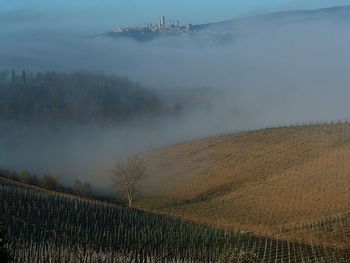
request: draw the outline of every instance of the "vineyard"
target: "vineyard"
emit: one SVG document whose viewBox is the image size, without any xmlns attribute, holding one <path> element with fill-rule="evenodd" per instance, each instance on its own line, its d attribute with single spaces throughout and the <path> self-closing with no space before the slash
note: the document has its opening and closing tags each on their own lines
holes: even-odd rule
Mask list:
<svg viewBox="0 0 350 263">
<path fill-rule="evenodd" d="M 118 207 L 114 205 L 98 201 L 84 199 L 68 195 L 37 189 L 2 179 L 0 183 L 0 195 L 1 199 L 0 214 L 8 231 L 15 262 L 21 263 L 26 262 L 68 262 L 107 262 L 201 262 L 216 262 L 220 254 L 238 248 L 247 251 L 253 251 L 258 257 L 260 262 L 271 262 L 277 259 L 281 262 L 318 262 L 323 259 L 327 262 L 346 262 L 347 251 L 337 249 L 326 249 L 315 246 L 309 246 L 261 237 L 254 236 L 250 234 L 213 228 L 161 215 L 150 214 L 133 209 Z"/>
<path fill-rule="evenodd" d="M 292 242 L 298 242 L 325 247 L 350 249 L 350 123 L 317 124 L 264 129 L 220 136 L 181 144 L 149 152 L 144 155 L 149 164 L 149 172 L 154 177 L 149 180 L 149 194 L 135 205 L 148 211 L 175 216 L 208 225 L 230 229 L 248 231 L 256 235 Z"/>
<path fill-rule="evenodd" d="M 48 263 L 173 262 L 216 262 L 224 254 L 237 249 L 254 253 L 258 262 L 350 262 L 350 152 L 350 124 L 339 123 L 331 125 L 316 125 L 269 129 L 232 134 L 183 144 L 161 149 L 145 154 L 150 174 L 149 189 L 144 189 L 144 195 L 135 205 L 143 210 L 127 208 L 110 203 L 63 193 L 59 193 L 0 177 L 0 218 L 7 230 L 14 263 Z"/>
</svg>

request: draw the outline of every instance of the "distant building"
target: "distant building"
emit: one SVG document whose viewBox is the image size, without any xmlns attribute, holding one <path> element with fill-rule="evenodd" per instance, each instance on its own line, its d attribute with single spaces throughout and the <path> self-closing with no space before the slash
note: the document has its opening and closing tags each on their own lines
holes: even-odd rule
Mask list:
<svg viewBox="0 0 350 263">
<path fill-rule="evenodd" d="M 122 28 L 118 28 L 113 31 L 114 32 L 118 32 L 116 33 L 124 32 L 126 31 Z"/>
<path fill-rule="evenodd" d="M 159 20 L 159 23 L 160 27 L 164 27 L 165 25 L 165 16 L 161 16 Z"/>
</svg>

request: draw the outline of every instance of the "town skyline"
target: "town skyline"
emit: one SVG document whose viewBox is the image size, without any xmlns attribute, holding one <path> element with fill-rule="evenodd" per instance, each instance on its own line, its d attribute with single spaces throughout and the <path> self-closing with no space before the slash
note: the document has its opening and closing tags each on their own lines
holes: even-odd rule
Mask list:
<svg viewBox="0 0 350 263">
<path fill-rule="evenodd" d="M 184 24 L 178 19 L 173 19 L 167 20 L 165 16 L 161 16 L 156 23 L 152 23 L 146 22 L 141 26 L 125 27 L 119 27 L 112 31 L 115 33 L 123 33 L 133 31 L 142 31 L 146 32 L 148 31 L 157 32 L 186 33 L 191 32 L 193 27 L 192 24 Z"/>
</svg>

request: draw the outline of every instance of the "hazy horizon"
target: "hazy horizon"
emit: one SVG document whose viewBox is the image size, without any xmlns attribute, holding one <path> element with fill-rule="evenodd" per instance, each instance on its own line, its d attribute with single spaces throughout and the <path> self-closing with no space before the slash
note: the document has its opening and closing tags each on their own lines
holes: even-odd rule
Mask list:
<svg viewBox="0 0 350 263">
<path fill-rule="evenodd" d="M 26 129 L 19 129 L 17 137 L 11 132 L 0 137 L 0 166 L 44 172 L 47 171 L 82 177 L 104 175 L 109 171 L 115 159 L 122 156 L 188 140 L 246 129 L 302 122 L 327 121 L 349 119 L 348 91 L 350 60 L 348 50 L 350 39 L 348 22 L 335 22 L 326 16 L 306 23 L 302 15 L 298 21 L 286 21 L 282 24 L 262 21 L 239 25 L 236 29 L 239 34 L 233 43 L 223 46 L 210 46 L 198 47 L 197 43 L 190 41 L 183 43 L 181 39 L 166 38 L 144 43 L 127 40 L 116 41 L 108 38 L 86 39 L 76 34 L 77 25 L 68 19 L 53 30 L 49 30 L 51 23 L 43 24 L 46 18 L 35 12 L 26 12 L 31 6 L 16 0 L 17 6 L 11 3 L 6 17 L 0 15 L 0 24 L 10 24 L 0 38 L 0 70 L 16 70 L 69 72 L 78 70 L 111 73 L 137 81 L 147 88 L 162 90 L 204 88 L 221 91 L 207 98 L 211 105 L 210 109 L 192 109 L 179 118 L 162 118 L 150 123 L 146 128 L 142 125 L 128 125 L 106 129 L 102 127 L 61 127 L 61 133 L 43 135 L 42 127 L 29 127 L 28 134 Z M 297 9 L 318 8 L 330 4 L 331 1 L 313 2 L 306 5 L 295 1 L 293 5 Z M 101 22 L 89 21 L 98 24 L 98 29 L 93 26 L 78 32 L 102 31 L 103 24 L 113 27 L 107 15 L 106 20 Z M 162 10 L 150 14 L 143 10 L 148 16 L 141 19 L 151 20 L 160 14 L 174 17 L 178 10 L 167 13 Z M 69 9 L 68 15 L 76 14 L 76 9 L 85 12 L 75 1 L 74 8 Z M 224 10 L 221 16 L 212 20 L 226 20 L 228 11 L 218 7 L 218 10 Z M 267 5 L 265 11 L 271 12 L 280 9 L 275 1 L 274 8 Z M 48 20 L 60 21 L 59 8 L 56 15 Z M 75 27 L 70 30 L 63 30 L 66 23 Z M 120 18 L 121 24 L 128 25 L 127 19 Z M 349 1 L 332 1 L 343 5 Z M 134 24 L 141 23 L 131 17 Z M 81 22 L 84 16 L 75 18 Z M 22 16 L 14 15 L 21 10 Z M 43 10 L 50 4 L 43 4 Z M 187 22 L 185 18 L 178 18 Z M 241 14 L 245 13 L 242 7 Z"/>
</svg>

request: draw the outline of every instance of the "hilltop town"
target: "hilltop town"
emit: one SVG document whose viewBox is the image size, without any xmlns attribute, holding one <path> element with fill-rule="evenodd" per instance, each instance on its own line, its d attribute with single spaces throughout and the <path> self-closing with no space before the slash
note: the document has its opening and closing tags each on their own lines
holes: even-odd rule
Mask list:
<svg viewBox="0 0 350 263">
<path fill-rule="evenodd" d="M 165 16 L 161 16 L 158 21 L 158 22 L 154 24 L 150 23 L 144 23 L 144 25 L 140 26 L 121 28 L 117 28 L 103 35 L 118 39 L 121 38 L 127 38 L 142 42 L 149 41 L 153 40 L 159 37 L 166 36 L 176 36 L 185 37 L 181 40 L 197 40 L 197 42 L 206 45 L 214 45 L 218 43 L 223 43 L 231 41 L 231 32 L 225 29 L 221 29 L 217 28 L 214 30 L 207 30 L 211 24 L 197 25 L 187 24 L 183 24 L 178 20 L 172 20 L 166 21 Z"/>
<path fill-rule="evenodd" d="M 146 23 L 145 22 L 143 26 L 132 27 L 128 28 L 118 28 L 114 30 L 113 29 L 113 33 L 119 33 L 136 32 L 134 33 L 140 32 L 145 34 L 146 33 L 166 33 L 181 34 L 185 34 L 196 31 L 192 24 L 182 25 L 181 24 L 179 20 L 170 20 L 167 24 L 166 21 L 165 16 L 161 16 L 159 19 L 158 23 L 154 24 L 150 23 Z"/>
</svg>

